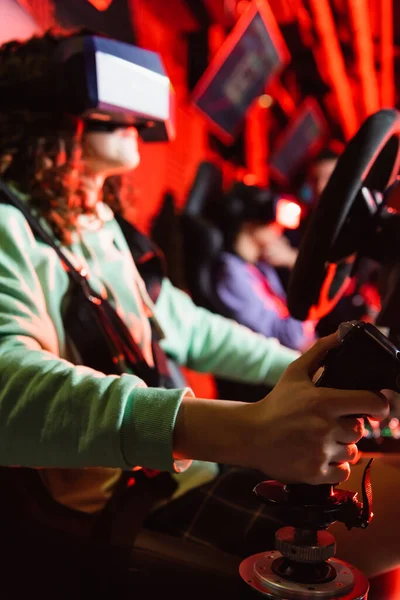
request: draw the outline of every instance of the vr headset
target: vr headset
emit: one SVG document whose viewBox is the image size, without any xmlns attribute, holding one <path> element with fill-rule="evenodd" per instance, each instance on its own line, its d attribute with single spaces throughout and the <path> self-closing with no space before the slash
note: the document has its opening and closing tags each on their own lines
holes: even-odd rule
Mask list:
<svg viewBox="0 0 400 600">
<path fill-rule="evenodd" d="M 175 116 L 174 93 L 160 57 L 156 53 L 125 43 L 94 35 L 76 35 L 61 41 L 54 55 L 54 67 L 49 75 L 10 85 L 5 81 L 0 82 L 0 110 L 15 109 L 26 109 L 39 112 L 65 112 L 81 118 L 89 122 L 104 123 L 104 129 L 109 125 L 136 126 L 140 136 L 144 141 L 171 141 L 175 136 Z"/>
<path fill-rule="evenodd" d="M 228 222 L 244 223 L 253 221 L 267 224 L 274 222 L 287 229 L 295 229 L 300 225 L 301 211 L 301 207 L 293 196 L 289 195 L 278 195 L 267 189 L 247 185 L 242 182 L 238 182 L 233 188 L 230 194 L 224 199 L 221 217 Z"/>
</svg>

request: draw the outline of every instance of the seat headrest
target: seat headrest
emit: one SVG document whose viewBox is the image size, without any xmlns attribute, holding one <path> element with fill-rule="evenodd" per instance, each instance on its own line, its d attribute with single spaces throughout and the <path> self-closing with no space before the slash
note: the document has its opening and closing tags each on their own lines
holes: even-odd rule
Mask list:
<svg viewBox="0 0 400 600">
<path fill-rule="evenodd" d="M 202 218 L 182 213 L 181 218 L 181 227 L 183 243 L 184 272 L 186 285 L 195 303 L 211 310 L 219 312 L 223 310 L 215 293 L 215 285 L 213 279 L 213 266 L 216 260 L 220 255 L 223 249 L 223 237 L 220 231 Z"/>
<path fill-rule="evenodd" d="M 188 195 L 188 199 L 183 212 L 189 215 L 196 216 L 204 215 L 206 207 L 215 200 L 221 198 L 223 193 L 223 179 L 221 169 L 215 164 L 211 162 L 205 161 L 200 163 L 195 177 Z"/>
</svg>

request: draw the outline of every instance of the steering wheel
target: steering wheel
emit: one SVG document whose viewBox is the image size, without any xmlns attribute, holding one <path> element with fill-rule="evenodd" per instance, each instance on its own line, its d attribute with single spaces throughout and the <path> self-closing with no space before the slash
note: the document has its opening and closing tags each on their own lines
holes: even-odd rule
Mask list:
<svg viewBox="0 0 400 600">
<path fill-rule="evenodd" d="M 292 316 L 300 320 L 318 320 L 330 312 L 340 299 L 357 267 L 357 260 L 362 254 L 363 248 L 374 231 L 377 216 L 383 208 L 385 201 L 384 192 L 396 179 L 400 166 L 400 113 L 393 109 L 383 109 L 367 118 L 359 130 L 350 141 L 340 158 L 323 192 L 300 245 L 298 257 L 290 278 L 288 289 L 288 307 Z"/>
</svg>

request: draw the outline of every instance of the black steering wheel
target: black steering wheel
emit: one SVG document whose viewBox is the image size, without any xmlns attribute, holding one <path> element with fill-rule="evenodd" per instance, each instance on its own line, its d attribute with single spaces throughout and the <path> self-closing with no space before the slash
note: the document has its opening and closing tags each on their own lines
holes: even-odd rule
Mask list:
<svg viewBox="0 0 400 600">
<path fill-rule="evenodd" d="M 314 319 L 318 320 L 330 312 L 338 302 L 357 266 L 357 260 L 373 231 L 377 214 L 382 210 L 385 200 L 383 193 L 396 179 L 400 166 L 400 113 L 393 109 L 383 109 L 367 118 L 359 130 L 350 141 L 340 158 L 323 192 L 300 245 L 298 257 L 290 278 L 288 290 L 288 307 L 292 316 L 300 320 Z"/>
</svg>

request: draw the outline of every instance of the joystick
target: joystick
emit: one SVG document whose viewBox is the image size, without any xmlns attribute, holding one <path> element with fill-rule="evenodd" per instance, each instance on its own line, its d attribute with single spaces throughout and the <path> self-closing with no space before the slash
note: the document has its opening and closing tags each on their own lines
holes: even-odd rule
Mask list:
<svg viewBox="0 0 400 600">
<path fill-rule="evenodd" d="M 286 526 L 279 529 L 275 536 L 275 549 L 251 556 L 242 561 L 239 570 L 242 579 L 251 587 L 270 600 L 326 599 L 367 600 L 369 587 L 368 578 L 357 569 L 335 558 L 335 539 L 327 529 L 334 522 L 343 522 L 348 529 L 355 527 L 366 528 L 373 517 L 372 508 L 372 491 L 370 479 L 371 459 L 365 469 L 362 485 L 362 503 L 358 499 L 358 494 L 350 491 L 339 489 L 332 485 L 282 484 L 276 481 L 265 481 L 257 485 L 254 490 L 256 497 L 268 505 Z M 385 389 L 400 391 L 400 351 L 372 324 L 361 322 L 343 323 L 339 331 L 341 340 L 339 345 L 327 353 L 321 365 L 321 372 L 315 384 L 319 387 L 331 387 L 339 389 L 379 391 Z"/>
</svg>

